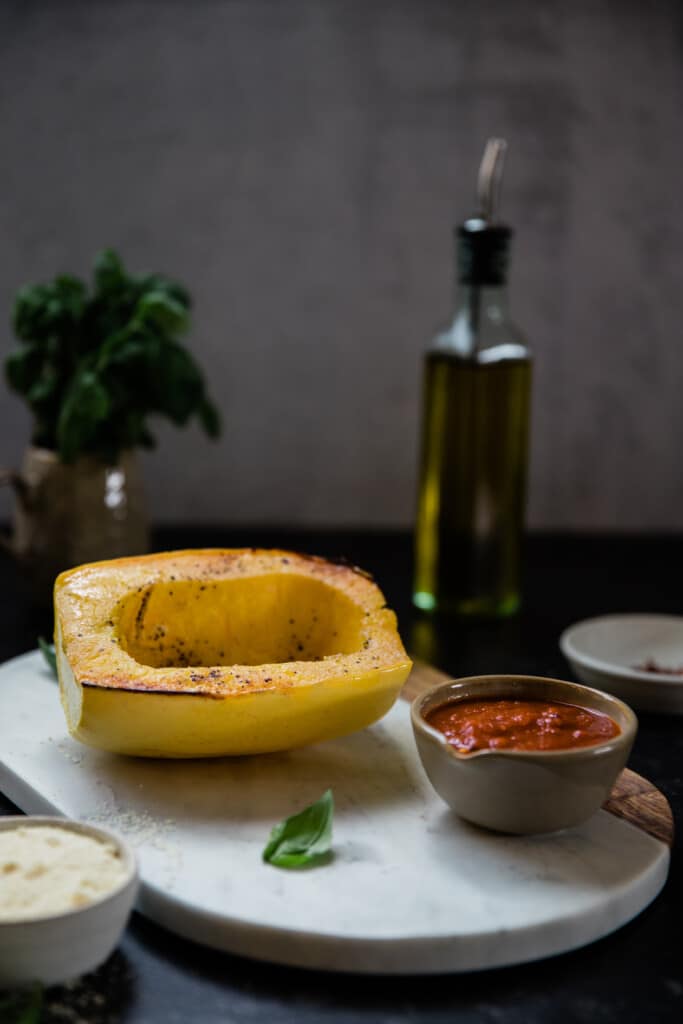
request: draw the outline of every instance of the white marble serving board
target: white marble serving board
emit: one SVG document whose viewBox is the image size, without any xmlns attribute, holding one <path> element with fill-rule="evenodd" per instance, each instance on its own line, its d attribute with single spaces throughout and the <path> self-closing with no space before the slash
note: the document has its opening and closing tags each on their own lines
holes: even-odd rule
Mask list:
<svg viewBox="0 0 683 1024">
<path fill-rule="evenodd" d="M 603 810 L 583 826 L 552 837 L 517 838 L 491 834 L 463 823 L 437 797 L 423 773 L 413 741 L 407 704 L 400 701 L 381 723 L 352 736 L 291 753 L 234 759 L 183 761 L 143 760 L 104 754 L 68 738 L 55 684 L 37 651 L 0 666 L 0 790 L 27 813 L 58 813 L 116 828 L 137 848 L 141 867 L 140 912 L 177 933 L 219 949 L 284 964 L 343 971 L 405 973 L 465 971 L 529 961 L 572 949 L 604 936 L 634 917 L 659 893 L 668 873 L 669 851 L 665 844 Z M 332 787 L 336 804 L 333 860 L 323 867 L 289 872 L 263 863 L 260 855 L 273 824 L 318 798 L 327 787 Z"/>
</svg>

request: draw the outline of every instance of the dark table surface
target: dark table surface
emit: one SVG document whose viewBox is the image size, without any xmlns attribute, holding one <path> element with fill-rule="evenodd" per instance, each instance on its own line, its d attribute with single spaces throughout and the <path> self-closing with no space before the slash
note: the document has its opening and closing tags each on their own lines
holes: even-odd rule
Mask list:
<svg viewBox="0 0 683 1024">
<path fill-rule="evenodd" d="M 533 1024 L 537 1022 L 647 1024 L 683 1021 L 683 946 L 680 923 L 683 906 L 683 861 L 681 840 L 676 838 L 668 884 L 654 903 L 622 930 L 579 951 L 532 964 L 472 974 L 431 977 L 356 977 L 284 968 L 220 954 L 178 938 L 134 914 L 119 950 L 94 974 L 69 987 L 46 992 L 42 1021 L 96 1024 L 212 1024 L 236 1022 L 360 1024 L 369 1021 L 391 1024 L 416 1021 Z M 683 538 L 534 535 L 527 541 L 525 603 L 518 618 L 498 623 L 457 623 L 425 619 L 412 611 L 410 603 L 411 545 L 407 533 L 186 530 L 159 530 L 157 548 L 248 545 L 276 545 L 330 556 L 343 555 L 372 572 L 398 614 L 402 635 L 410 651 L 455 675 L 507 672 L 567 677 L 568 669 L 556 645 L 560 631 L 575 620 L 608 611 L 682 612 L 683 604 L 678 574 L 683 562 Z M 677 823 L 683 811 L 683 718 L 640 714 L 640 730 L 629 766 L 655 783 L 669 798 Z M 16 568 L 6 560 L 0 562 L 0 660 L 34 648 L 37 634 L 51 630 L 50 615 L 37 613 L 22 595 L 22 581 Z M 14 807 L 0 796 L 0 813 L 14 813 Z"/>
</svg>

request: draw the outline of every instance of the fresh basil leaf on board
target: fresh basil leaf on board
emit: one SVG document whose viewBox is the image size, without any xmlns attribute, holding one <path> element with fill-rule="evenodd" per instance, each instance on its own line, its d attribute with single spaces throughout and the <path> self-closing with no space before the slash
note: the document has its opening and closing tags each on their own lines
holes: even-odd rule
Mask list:
<svg viewBox="0 0 683 1024">
<path fill-rule="evenodd" d="M 328 789 L 317 801 L 295 815 L 288 817 L 273 828 L 268 842 L 262 854 L 263 860 L 277 867 L 290 868 L 298 868 L 319 864 L 326 860 L 331 848 L 334 804 L 332 790 Z"/>
<path fill-rule="evenodd" d="M 57 660 L 54 645 L 50 644 L 42 636 L 38 638 L 38 644 L 42 654 L 46 662 L 56 677 L 58 676 L 57 667 Z"/>
</svg>

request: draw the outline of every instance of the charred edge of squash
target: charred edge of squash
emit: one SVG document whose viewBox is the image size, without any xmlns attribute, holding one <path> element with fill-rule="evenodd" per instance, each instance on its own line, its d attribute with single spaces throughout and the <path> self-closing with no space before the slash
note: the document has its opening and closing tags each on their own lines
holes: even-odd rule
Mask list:
<svg viewBox="0 0 683 1024">
<path fill-rule="evenodd" d="M 323 568 L 345 569 L 377 585 L 374 575 L 370 572 L 357 565 L 342 554 L 326 556 L 312 554 L 294 549 L 289 549 L 286 553 L 280 554 L 281 549 L 255 548 L 251 547 L 240 549 L 241 554 L 248 553 L 258 555 L 271 555 L 279 558 L 280 562 L 287 565 L 293 563 L 289 555 L 306 562 L 312 562 L 317 566 Z"/>
<path fill-rule="evenodd" d="M 218 701 L 228 699 L 233 699 L 242 695 L 253 695 L 260 692 L 273 692 L 269 689 L 263 690 L 248 689 L 233 691 L 221 694 L 213 691 L 190 689 L 185 690 L 177 688 L 149 687 L 142 685 L 119 685 L 104 683 L 97 683 L 90 681 L 83 681 L 80 685 L 85 689 L 96 691 L 103 691 L 148 694 L 156 694 L 172 697 L 176 696 L 199 697 Z"/>
</svg>

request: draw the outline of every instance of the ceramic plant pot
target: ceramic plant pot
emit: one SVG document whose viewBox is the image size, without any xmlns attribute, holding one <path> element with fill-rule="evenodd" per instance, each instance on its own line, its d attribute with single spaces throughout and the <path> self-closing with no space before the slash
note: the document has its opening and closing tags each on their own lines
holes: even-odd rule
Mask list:
<svg viewBox="0 0 683 1024">
<path fill-rule="evenodd" d="M 143 491 L 134 452 L 124 452 L 116 465 L 109 466 L 93 458 L 82 458 L 71 464 L 62 463 L 54 451 L 29 446 L 25 453 L 21 470 L 0 470 L 0 483 L 12 486 L 17 497 L 11 537 L 2 537 L 1 543 L 20 563 L 35 599 L 42 603 L 50 602 L 55 577 L 63 570 L 87 562 L 144 553 L 148 548 L 148 524 Z"/>
</svg>

